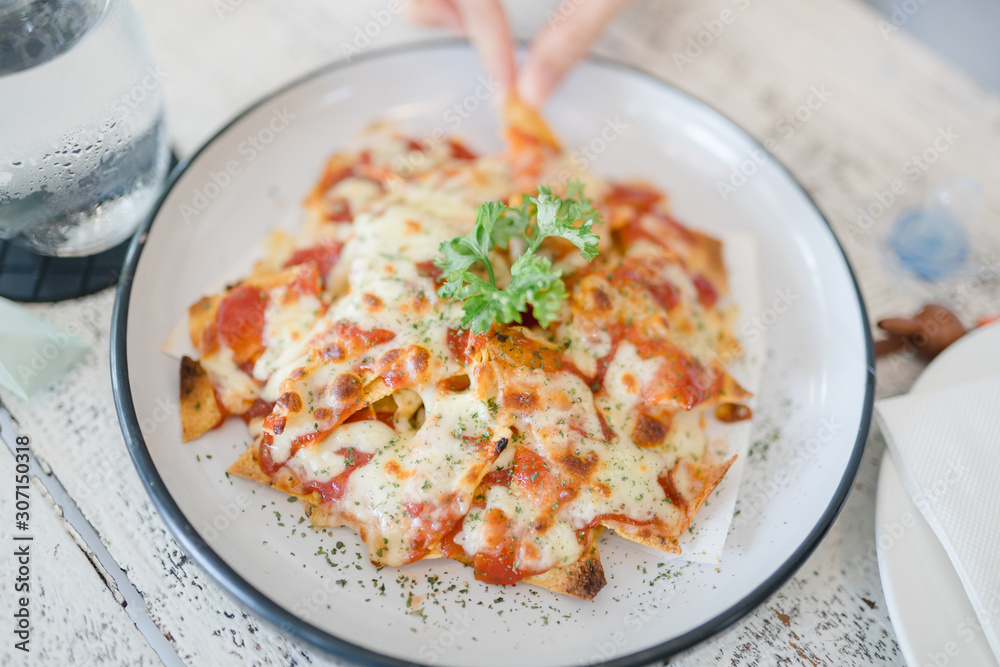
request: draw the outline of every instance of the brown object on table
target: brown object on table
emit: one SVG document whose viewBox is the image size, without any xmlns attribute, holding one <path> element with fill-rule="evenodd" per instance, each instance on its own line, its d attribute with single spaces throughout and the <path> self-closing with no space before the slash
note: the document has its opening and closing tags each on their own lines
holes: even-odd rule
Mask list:
<svg viewBox="0 0 1000 667">
<path fill-rule="evenodd" d="M 914 349 L 917 355 L 928 360 L 932 359 L 954 342 L 968 332 L 957 316 L 945 307 L 933 304 L 927 304 L 913 318 L 887 318 L 878 322 L 877 326 L 889 334 L 889 338 L 875 342 L 876 356 L 882 356 L 910 348 Z"/>
</svg>

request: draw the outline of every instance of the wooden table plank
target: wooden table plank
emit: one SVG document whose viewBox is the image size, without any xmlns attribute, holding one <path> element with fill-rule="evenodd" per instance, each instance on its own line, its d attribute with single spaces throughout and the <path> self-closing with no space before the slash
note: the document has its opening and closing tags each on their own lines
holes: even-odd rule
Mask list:
<svg viewBox="0 0 1000 667">
<path fill-rule="evenodd" d="M 964 173 L 988 186 L 1000 173 L 1000 102 L 900 32 L 883 39 L 875 15 L 853 0 L 740 0 L 638 2 L 604 36 L 597 51 L 643 68 L 706 100 L 762 140 L 780 139 L 778 155 L 815 197 L 845 243 L 874 317 L 910 310 L 917 304 L 888 277 L 862 234 L 853 244 L 858 208 L 870 205 L 874 192 L 905 176 L 905 160 L 928 147 L 938 129 L 952 126 L 960 137 L 925 174 L 907 185 L 907 193 L 876 224 L 887 224 L 902 207 L 919 202 L 931 184 Z M 291 641 L 244 612 L 183 554 L 153 509 L 127 456 L 114 413 L 108 374 L 108 338 L 112 292 L 69 303 L 33 306 L 38 314 L 87 338 L 94 346 L 81 367 L 28 404 L 0 390 L 0 397 L 34 438 L 35 452 L 47 461 L 146 600 L 152 617 L 188 664 L 334 664 L 330 660 Z M 355 28 L 387 4 L 381 0 L 337 4 L 302 0 L 134 1 L 160 64 L 172 135 L 182 154 L 187 154 L 244 106 L 294 77 L 342 56 L 345 44 L 354 44 Z M 874 555 L 874 485 L 884 445 L 874 437 L 854 491 L 838 522 L 804 567 L 783 589 L 732 629 L 678 658 L 676 664 L 903 664 L 885 610 Z M 679 67 L 673 55 L 726 8 L 737 17 L 690 65 Z M 879 395 L 905 391 L 922 366 L 910 358 L 878 364 Z M 517 34 L 527 37 L 545 22 L 550 3 L 508 2 Z M 442 33 L 417 30 L 397 16 L 371 42 L 370 48 L 384 48 Z M 777 123 L 804 103 L 817 85 L 830 90 L 830 98 L 787 138 Z M 968 320 L 1000 307 L 1000 290 L 988 282 L 961 312 Z M 1000 215 L 1000 193 L 987 193 L 987 210 Z"/>
<path fill-rule="evenodd" d="M 15 457 L 8 448 L 0 443 L 0 479 L 4 480 L 5 498 L 0 507 L 4 556 L 0 561 L 0 597 L 4 602 L 4 638 L 0 646 L 0 665 L 73 665 L 81 667 L 103 664 L 150 666 L 162 663 L 122 607 L 122 600 L 109 576 L 102 569 L 85 544 L 66 522 L 34 474 L 26 492 L 30 505 L 27 531 L 13 530 L 16 510 L 14 501 Z M 24 639 L 11 633 L 14 614 L 23 596 L 28 598 L 30 626 L 26 653 L 14 647 Z M 22 564 L 12 555 L 21 548 L 27 548 L 30 572 L 26 581 L 16 582 Z M 32 536 L 31 540 L 14 541 L 15 536 Z M 14 587 L 20 583 L 30 586 L 27 592 Z"/>
<path fill-rule="evenodd" d="M 156 512 L 131 462 L 117 421 L 110 384 L 108 335 L 114 292 L 108 290 L 76 301 L 31 307 L 36 313 L 64 331 L 72 331 L 92 345 L 82 362 L 61 382 L 68 387 L 87 387 L 86 391 L 66 392 L 57 386 L 26 402 L 0 391 L 0 398 L 32 439 L 32 449 L 42 465 L 53 471 L 102 539 L 110 553 L 145 599 L 150 616 L 172 643 L 181 659 L 193 665 L 252 664 L 260 659 L 275 664 L 289 664 L 302 656 L 302 650 L 263 622 L 243 612 L 239 605 L 184 554 Z M 39 578 L 49 577 L 53 568 L 39 569 Z M 318 656 L 312 660 L 318 664 L 338 664 Z"/>
</svg>

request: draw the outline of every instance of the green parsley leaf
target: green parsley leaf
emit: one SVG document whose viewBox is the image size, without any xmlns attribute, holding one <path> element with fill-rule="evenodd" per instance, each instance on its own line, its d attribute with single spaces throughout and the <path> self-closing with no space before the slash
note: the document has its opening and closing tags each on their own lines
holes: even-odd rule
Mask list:
<svg viewBox="0 0 1000 667">
<path fill-rule="evenodd" d="M 483 263 L 489 272 L 491 281 L 495 283 L 492 266 L 488 255 L 494 244 L 492 236 L 493 227 L 507 207 L 500 202 L 486 202 L 480 206 L 474 228 L 469 233 L 442 244 L 440 248 L 443 258 L 435 258 L 435 264 L 444 271 L 445 282 L 440 291 L 441 295 L 450 298 L 460 297 L 458 293 L 462 286 L 464 275 L 470 267 L 478 261 Z"/>
<path fill-rule="evenodd" d="M 535 255 L 532 251 L 528 251 L 516 260 L 511 268 L 512 280 L 507 290 L 524 295 L 524 300 L 532 304 L 534 316 L 543 327 L 547 327 L 554 320 L 561 305 L 567 296 L 561 277 L 562 271 L 552 268 L 551 261 L 546 258 Z"/>
<path fill-rule="evenodd" d="M 518 208 L 510 208 L 500 202 L 487 202 L 480 206 L 473 231 L 442 244 L 435 265 L 442 269 L 444 282 L 438 291 L 441 296 L 463 301 L 463 327 L 484 333 L 493 326 L 522 321 L 521 314 L 531 305 L 535 317 L 543 327 L 555 320 L 559 309 L 567 297 L 560 270 L 553 268 L 550 260 L 537 254 L 543 240 L 550 237 L 564 238 L 575 245 L 588 262 L 597 256 L 598 235 L 591 230 L 599 215 L 590 200 L 584 197 L 582 183 L 569 182 L 565 199 L 552 194 L 551 188 L 540 186 L 538 197 L 525 197 Z M 498 288 L 489 253 L 495 248 L 507 250 L 513 238 L 522 238 L 527 249 L 511 264 L 511 282 L 504 289 Z M 470 270 L 478 262 L 486 268 L 488 280 L 481 278 Z"/>
</svg>

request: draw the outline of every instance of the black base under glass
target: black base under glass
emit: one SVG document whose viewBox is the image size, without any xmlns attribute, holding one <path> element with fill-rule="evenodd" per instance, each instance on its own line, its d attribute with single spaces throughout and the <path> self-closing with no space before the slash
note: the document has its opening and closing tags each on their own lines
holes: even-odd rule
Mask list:
<svg viewBox="0 0 1000 667">
<path fill-rule="evenodd" d="M 16 301 L 25 302 L 59 301 L 85 296 L 116 284 L 131 240 L 130 237 L 117 246 L 92 256 L 67 258 L 44 256 L 10 242 L 0 240 L 0 296 Z M 177 157 L 172 153 L 169 170 L 173 170 L 177 163 Z"/>
<path fill-rule="evenodd" d="M 93 256 L 67 258 L 43 256 L 21 246 L 0 240 L 0 296 L 16 301 L 26 302 L 57 301 L 81 297 L 113 285 L 117 282 L 131 238 L 117 246 Z"/>
</svg>

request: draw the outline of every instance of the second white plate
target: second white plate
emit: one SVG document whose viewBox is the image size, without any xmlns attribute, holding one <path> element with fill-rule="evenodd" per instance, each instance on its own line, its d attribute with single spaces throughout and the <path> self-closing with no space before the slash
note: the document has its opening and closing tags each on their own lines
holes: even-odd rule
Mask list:
<svg viewBox="0 0 1000 667">
<path fill-rule="evenodd" d="M 985 667 L 998 664 L 983 633 L 979 631 L 975 613 L 959 577 L 942 545 L 906 491 L 891 455 L 887 449 L 881 465 L 877 491 L 876 518 L 877 552 L 880 574 L 889 614 L 905 659 L 909 665 L 940 664 L 975 665 Z M 944 352 L 929 365 L 911 389 L 914 393 L 934 390 L 1000 373 L 1000 326 L 1000 322 L 969 333 Z"/>
</svg>

